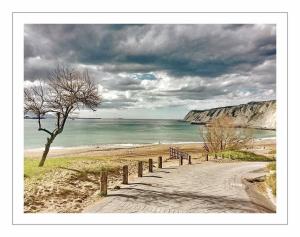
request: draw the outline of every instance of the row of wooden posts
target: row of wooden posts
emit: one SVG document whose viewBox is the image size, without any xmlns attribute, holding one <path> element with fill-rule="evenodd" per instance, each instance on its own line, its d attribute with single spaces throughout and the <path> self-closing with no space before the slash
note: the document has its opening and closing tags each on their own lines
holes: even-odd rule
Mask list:
<svg viewBox="0 0 300 237">
<path fill-rule="evenodd" d="M 106 196 L 107 194 L 108 182 L 108 178 L 107 171 L 103 171 L 102 173 L 101 171 L 100 186 L 100 195 L 102 196 Z M 128 174 L 129 168 L 128 170 L 128 165 L 124 165 L 122 169 L 123 175 L 122 180 L 122 184 L 128 184 Z M 138 161 L 138 177 L 143 177 L 143 161 Z M 152 173 L 153 171 L 153 159 L 149 159 L 149 172 Z M 162 168 L 162 164 L 163 164 L 162 160 L 162 156 L 159 156 L 158 159 L 158 168 Z M 183 161 L 184 157 L 182 155 L 179 159 L 179 164 L 180 166 L 183 165 Z M 192 163 L 191 157 L 192 156 L 188 155 L 188 164 L 191 165 Z"/>
<path fill-rule="evenodd" d="M 104 171 L 101 173 L 100 192 L 101 196 L 106 196 L 107 194 L 108 180 L 106 171 Z M 178 160 L 179 160 L 179 164 L 180 166 L 183 165 L 183 159 L 187 158 L 188 159 L 188 163 L 189 165 L 193 163 L 192 162 L 191 155 L 190 155 L 187 153 L 184 154 L 182 153 Z M 122 171 L 123 171 L 123 175 L 122 184 L 128 184 L 128 165 L 124 165 Z M 143 161 L 138 161 L 138 177 L 143 177 Z M 153 159 L 149 159 L 149 172 L 152 173 L 153 171 Z M 158 168 L 162 168 L 162 156 L 159 156 L 158 159 Z M 209 157 L 207 153 L 206 155 L 206 161 L 210 160 L 209 159 Z M 215 153 L 214 158 L 217 159 L 217 155 Z M 174 155 L 174 151 L 172 148 L 172 152 Z M 222 158 L 224 158 L 223 154 L 222 153 Z M 231 158 L 232 158 L 231 154 L 230 157 Z"/>
</svg>

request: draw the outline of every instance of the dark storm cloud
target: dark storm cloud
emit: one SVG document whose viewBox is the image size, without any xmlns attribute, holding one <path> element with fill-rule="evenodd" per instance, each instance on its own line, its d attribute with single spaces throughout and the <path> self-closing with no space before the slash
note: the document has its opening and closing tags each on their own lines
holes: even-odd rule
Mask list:
<svg viewBox="0 0 300 237">
<path fill-rule="evenodd" d="M 103 80 L 101 81 L 101 85 L 110 90 L 118 90 L 122 91 L 131 90 L 144 90 L 145 88 L 141 85 L 141 81 L 140 80 L 128 77 L 123 78 L 123 77 L 116 76 L 116 77 L 108 79 L 109 80 Z"/>
<path fill-rule="evenodd" d="M 252 25 L 242 24 L 234 24 L 226 25 L 228 24 L 224 25 L 223 24 L 223 28 L 227 30 L 227 29 L 231 30 L 235 30 L 240 28 L 243 27 L 247 27 Z"/>
<path fill-rule="evenodd" d="M 215 83 L 213 84 L 200 86 L 198 85 L 191 85 L 185 86 L 177 90 L 168 90 L 162 91 L 155 95 L 157 95 L 157 96 L 177 98 L 181 100 L 204 100 L 228 94 L 228 91 L 232 91 L 227 89 L 230 87 L 234 87 L 234 91 L 235 89 L 236 91 L 238 86 L 233 84 L 231 85 L 224 86 L 219 83 Z"/>
<path fill-rule="evenodd" d="M 273 26 L 241 25 L 26 25 L 25 32 L 25 60 L 31 57 L 38 56 L 47 60 L 62 60 L 72 63 L 91 64 L 95 65 L 108 64 L 114 66 L 105 68 L 110 72 L 122 72 L 126 71 L 143 72 L 160 70 L 164 70 L 172 75 L 179 76 L 187 75 L 213 77 L 232 72 L 237 69 L 239 65 L 247 65 L 251 68 L 262 63 L 268 58 L 274 58 L 276 53 L 276 39 L 273 30 Z M 30 78 L 31 73 L 27 70 L 24 78 Z M 39 70 L 33 67 L 29 70 Z"/>
</svg>

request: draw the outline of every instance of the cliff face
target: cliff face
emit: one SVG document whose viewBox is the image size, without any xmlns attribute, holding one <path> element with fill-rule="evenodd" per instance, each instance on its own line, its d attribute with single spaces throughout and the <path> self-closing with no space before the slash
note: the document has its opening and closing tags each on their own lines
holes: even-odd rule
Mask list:
<svg viewBox="0 0 300 237">
<path fill-rule="evenodd" d="M 192 110 L 185 116 L 184 120 L 192 123 L 201 124 L 205 124 L 210 122 L 214 119 L 224 115 L 233 118 L 234 123 L 238 127 L 244 127 L 266 129 L 276 129 L 276 103 L 275 99 L 270 101 L 252 102 L 235 106 L 222 107 L 205 110 Z"/>
</svg>

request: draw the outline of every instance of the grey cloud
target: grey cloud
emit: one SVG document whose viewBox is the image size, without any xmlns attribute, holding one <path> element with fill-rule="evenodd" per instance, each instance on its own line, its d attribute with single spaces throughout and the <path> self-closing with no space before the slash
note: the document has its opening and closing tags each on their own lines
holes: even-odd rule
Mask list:
<svg viewBox="0 0 300 237">
<path fill-rule="evenodd" d="M 105 87 L 106 89 L 113 90 L 125 91 L 130 90 L 142 90 L 146 89 L 141 85 L 141 80 L 136 79 L 128 77 L 121 77 L 117 75 L 116 76 L 106 79 L 100 81 L 101 85 Z"/>
<path fill-rule="evenodd" d="M 239 24 L 229 25 L 111 25 L 25 25 L 24 58 L 25 62 L 24 79 L 33 81 L 38 78 L 44 78 L 58 63 L 88 69 L 90 73 L 105 90 L 130 91 L 130 99 L 120 95 L 117 99 L 104 100 L 101 107 L 106 108 L 131 108 L 140 103 L 136 98 L 142 98 L 143 102 L 158 106 L 171 100 L 186 101 L 195 101 L 238 97 L 239 93 L 248 93 L 254 98 L 263 98 L 265 92 L 273 90 L 271 97 L 275 97 L 276 83 L 276 36 L 275 25 L 243 25 Z M 180 85 L 180 89 L 157 89 L 156 87 L 161 80 L 160 75 L 165 75 L 171 79 L 173 84 Z M 148 81 L 152 85 L 145 86 L 144 80 Z"/>
</svg>

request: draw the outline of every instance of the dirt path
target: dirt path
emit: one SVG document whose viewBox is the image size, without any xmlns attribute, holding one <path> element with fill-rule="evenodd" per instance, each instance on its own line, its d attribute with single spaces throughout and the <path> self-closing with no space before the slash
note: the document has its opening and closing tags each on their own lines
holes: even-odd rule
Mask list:
<svg viewBox="0 0 300 237">
<path fill-rule="evenodd" d="M 207 162 L 207 163 L 179 166 L 173 166 L 160 169 L 155 169 L 153 173 L 147 173 L 144 177 L 135 179 L 128 185 L 121 185 L 121 189 L 108 192 L 108 196 L 92 206 L 85 209 L 84 212 L 119 213 L 218 213 L 223 212 L 239 213 L 244 212 L 248 213 L 259 212 L 270 212 L 269 210 L 259 205 L 253 203 L 245 190 L 245 186 L 242 178 L 258 176 L 262 174 L 259 170 L 265 167 L 267 163 L 261 162 L 243 162 L 225 163 Z"/>
</svg>

